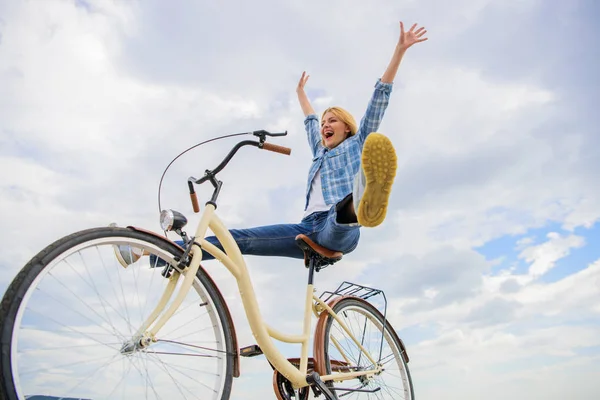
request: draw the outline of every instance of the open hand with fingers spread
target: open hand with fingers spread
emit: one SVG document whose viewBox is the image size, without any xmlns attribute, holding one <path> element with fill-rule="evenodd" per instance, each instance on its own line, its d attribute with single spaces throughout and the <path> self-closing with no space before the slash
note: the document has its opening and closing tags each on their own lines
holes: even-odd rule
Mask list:
<svg viewBox="0 0 600 400">
<path fill-rule="evenodd" d="M 297 86 L 296 90 L 301 107 L 305 116 L 305 117 L 312 114 L 315 114 L 315 112 L 311 105 L 309 100 L 304 90 L 304 87 L 309 77 L 309 75 L 304 71 L 302 74 Z"/>
<path fill-rule="evenodd" d="M 416 43 L 420 43 L 429 39 L 425 35 L 427 32 L 424 27 L 419 27 L 417 30 L 417 25 L 415 22 L 408 31 L 405 31 L 403 22 L 400 22 L 400 36 L 397 45 L 396 45 L 391 59 L 389 64 L 381 79 L 385 83 L 392 83 L 396 75 L 398 68 L 407 49 Z"/>
<path fill-rule="evenodd" d="M 307 81 L 308 81 L 309 75 L 304 71 L 302 74 L 300 79 L 296 90 L 297 92 L 304 91 L 304 87 Z"/>
<path fill-rule="evenodd" d="M 401 31 L 398 46 L 405 50 L 407 49 L 416 43 L 422 42 L 428 40 L 428 38 L 423 36 L 428 32 L 423 27 L 416 29 L 417 25 L 416 23 L 412 25 L 409 31 L 405 32 L 403 22 L 400 22 L 400 29 Z"/>
</svg>

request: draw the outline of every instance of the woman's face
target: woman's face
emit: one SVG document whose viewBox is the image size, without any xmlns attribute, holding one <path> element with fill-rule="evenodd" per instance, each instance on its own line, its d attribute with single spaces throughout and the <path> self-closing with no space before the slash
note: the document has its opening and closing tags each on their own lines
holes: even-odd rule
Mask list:
<svg viewBox="0 0 600 400">
<path fill-rule="evenodd" d="M 321 134 L 324 145 L 329 149 L 333 149 L 346 139 L 350 131 L 349 127 L 331 112 L 327 112 L 323 117 L 321 124 Z"/>
</svg>

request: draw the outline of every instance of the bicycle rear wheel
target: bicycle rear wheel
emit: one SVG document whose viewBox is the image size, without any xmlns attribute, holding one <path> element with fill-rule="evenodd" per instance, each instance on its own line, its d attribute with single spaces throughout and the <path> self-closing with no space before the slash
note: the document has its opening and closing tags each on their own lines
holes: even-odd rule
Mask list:
<svg viewBox="0 0 600 400">
<path fill-rule="evenodd" d="M 372 376 L 361 376 L 357 378 L 343 381 L 328 381 L 327 385 L 333 389 L 338 398 L 361 399 L 414 400 L 412 381 L 405 358 L 405 351 L 402 343 L 390 324 L 376 308 L 365 300 L 354 297 L 345 297 L 340 299 L 333 305 L 333 310 L 363 347 L 383 370 L 380 374 Z M 325 310 L 319 319 L 314 340 L 323 346 L 316 346 L 315 353 L 316 366 L 322 375 L 369 370 L 375 367 L 365 354 L 336 320 Z"/>
<path fill-rule="evenodd" d="M 92 399 L 161 399 L 170 398 L 227 400 L 230 395 L 233 373 L 233 362 L 236 352 L 225 306 L 217 289 L 203 271 L 199 271 L 187 296 L 175 314 L 157 334 L 157 341 L 146 347 L 135 346 L 134 334 L 153 310 L 169 280 L 161 275 L 162 268 L 153 268 L 149 257 L 142 257 L 125 269 L 115 258 L 114 245 L 128 245 L 139 253 L 152 254 L 175 266 L 182 253 L 182 249 L 154 235 L 129 229 L 108 227 L 87 230 L 70 235 L 52 244 L 38 254 L 17 274 L 0 303 L 0 341 L 1 349 L 0 398 L 23 399 L 39 395 Z"/>
</svg>

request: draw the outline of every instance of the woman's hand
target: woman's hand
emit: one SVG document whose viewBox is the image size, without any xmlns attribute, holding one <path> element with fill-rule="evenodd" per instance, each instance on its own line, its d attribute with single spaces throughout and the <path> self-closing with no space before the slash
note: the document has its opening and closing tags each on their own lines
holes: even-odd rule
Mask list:
<svg viewBox="0 0 600 400">
<path fill-rule="evenodd" d="M 413 24 L 409 31 L 405 32 L 403 23 L 400 21 L 400 29 L 401 31 L 399 40 L 386 70 L 382 76 L 381 81 L 385 83 L 392 83 L 396 76 L 398 68 L 407 49 L 416 43 L 425 41 L 429 38 L 423 37 L 427 32 L 424 27 L 416 29 L 417 23 Z"/>
<path fill-rule="evenodd" d="M 415 30 L 417 23 L 413 24 L 409 31 L 405 33 L 403 22 L 400 21 L 400 29 L 401 31 L 398 46 L 403 50 L 407 49 L 416 43 L 420 43 L 429 39 L 427 37 L 423 37 L 427 32 L 423 26 Z"/>
<path fill-rule="evenodd" d="M 315 114 L 315 112 L 311 105 L 309 100 L 304 90 L 304 87 L 309 77 L 304 70 L 298 83 L 296 91 L 298 96 L 298 99 L 305 117 L 311 114 Z"/>
<path fill-rule="evenodd" d="M 309 77 L 309 75 L 304 71 L 303 71 L 296 90 L 297 92 L 304 91 L 304 87 Z"/>
</svg>

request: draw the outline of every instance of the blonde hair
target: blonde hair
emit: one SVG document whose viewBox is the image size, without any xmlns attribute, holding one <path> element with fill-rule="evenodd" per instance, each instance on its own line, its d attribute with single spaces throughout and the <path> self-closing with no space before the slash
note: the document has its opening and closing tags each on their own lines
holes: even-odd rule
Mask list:
<svg viewBox="0 0 600 400">
<path fill-rule="evenodd" d="M 326 113 L 331 112 L 335 116 L 342 122 L 346 124 L 350 130 L 349 136 L 355 135 L 358 129 L 356 122 L 353 116 L 349 112 L 344 109 L 340 107 L 329 107 L 323 112 L 321 120 L 322 122 Z"/>
</svg>

